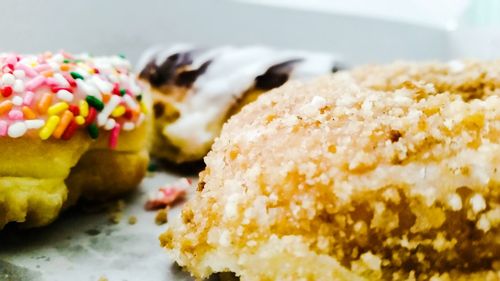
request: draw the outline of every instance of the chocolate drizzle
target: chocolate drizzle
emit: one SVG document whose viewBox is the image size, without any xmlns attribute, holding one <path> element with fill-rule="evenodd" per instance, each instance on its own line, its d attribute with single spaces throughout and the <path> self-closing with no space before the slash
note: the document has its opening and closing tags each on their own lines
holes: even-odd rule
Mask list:
<svg viewBox="0 0 500 281">
<path fill-rule="evenodd" d="M 290 74 L 293 70 L 295 64 L 303 61 L 303 59 L 293 59 L 272 66 L 263 74 L 255 78 L 255 87 L 262 90 L 268 90 L 279 87 L 288 81 Z M 343 66 L 336 63 L 331 69 L 331 72 L 334 73 L 345 68 Z"/>
<path fill-rule="evenodd" d="M 178 86 L 185 87 L 191 87 L 198 77 L 204 73 L 208 67 L 210 65 L 211 61 L 206 61 L 208 62 L 203 63 L 199 68 L 194 70 L 184 71 L 178 74 L 175 80 L 175 84 Z"/>
<path fill-rule="evenodd" d="M 343 70 L 347 68 L 344 65 L 336 63 L 336 65 L 335 63 L 331 70 L 332 73 L 335 73 L 341 70 Z"/>
<path fill-rule="evenodd" d="M 139 76 L 144 79 L 147 79 L 153 86 L 158 87 L 168 84 L 172 83 L 176 75 L 177 70 L 182 67 L 186 66 L 192 63 L 192 59 L 191 52 L 185 52 L 183 53 L 177 53 L 170 56 L 162 63 L 159 65 L 157 65 L 155 59 L 152 59 L 141 72 Z"/>
<path fill-rule="evenodd" d="M 141 78 L 146 79 L 155 87 L 161 87 L 167 85 L 174 85 L 178 87 L 190 88 L 200 76 L 204 74 L 212 63 L 212 60 L 207 60 L 199 67 L 195 69 L 192 68 L 193 58 L 201 49 L 194 50 L 190 50 L 176 53 L 169 56 L 160 64 L 156 63 L 156 57 L 150 60 L 148 64 L 143 69 L 140 74 Z M 290 79 L 290 75 L 297 64 L 303 62 L 304 58 L 297 58 L 288 60 L 271 66 L 262 74 L 255 78 L 255 88 L 266 91 L 275 88 L 279 87 L 285 83 Z M 336 72 L 345 68 L 336 62 L 331 68 L 331 72 Z"/>
<path fill-rule="evenodd" d="M 163 103 L 159 102 L 155 102 L 153 106 L 153 109 L 155 118 L 159 118 L 160 117 L 164 114 L 165 111 L 165 107 Z"/>
<path fill-rule="evenodd" d="M 256 77 L 255 82 L 255 87 L 259 89 L 265 90 L 269 90 L 280 86 L 287 82 L 290 74 L 293 69 L 293 65 L 303 60 L 301 59 L 292 59 L 294 60 L 289 60 L 272 66 L 263 74 Z"/>
</svg>

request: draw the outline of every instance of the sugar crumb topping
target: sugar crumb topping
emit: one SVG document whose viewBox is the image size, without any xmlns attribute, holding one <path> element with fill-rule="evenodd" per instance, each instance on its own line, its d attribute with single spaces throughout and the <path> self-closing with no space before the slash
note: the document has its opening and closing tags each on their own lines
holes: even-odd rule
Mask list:
<svg viewBox="0 0 500 281">
<path fill-rule="evenodd" d="M 233 271 L 244 280 L 296 280 L 301 277 L 323 280 L 499 280 L 500 191 L 500 113 L 499 109 L 500 62 L 463 62 L 463 70 L 445 63 L 397 63 L 387 66 L 369 66 L 323 78 L 308 84 L 293 83 L 272 91 L 246 107 L 226 124 L 212 151 L 205 159 L 207 166 L 200 179 L 205 186 L 184 208 L 182 221 L 172 225 L 162 237 L 163 244 L 175 257 L 177 261 L 196 277 L 203 278 L 213 272 Z M 240 135 L 251 130 L 262 132 L 257 141 L 249 141 Z"/>
</svg>

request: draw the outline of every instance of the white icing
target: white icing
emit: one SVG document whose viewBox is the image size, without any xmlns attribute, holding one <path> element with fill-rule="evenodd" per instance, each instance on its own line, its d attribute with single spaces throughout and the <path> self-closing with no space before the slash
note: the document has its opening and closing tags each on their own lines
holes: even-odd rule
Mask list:
<svg viewBox="0 0 500 281">
<path fill-rule="evenodd" d="M 219 132 L 219 126 L 210 126 L 220 122 L 226 115 L 228 111 L 235 101 L 254 85 L 256 77 L 263 74 L 272 66 L 295 59 L 302 60 L 291 65 L 290 79 L 305 79 L 330 72 L 336 61 L 333 56 L 326 54 L 297 51 L 281 51 L 259 46 L 246 47 L 242 48 L 227 46 L 205 50 L 195 49 L 189 45 L 177 45 L 166 49 L 157 47 L 147 51 L 142 57 L 139 63 L 139 67 L 144 68 L 152 59 L 159 65 L 164 62 L 166 58 L 176 53 L 189 51 L 192 58 L 191 69 L 197 69 L 205 62 L 212 61 L 205 72 L 198 77 L 182 101 L 174 104 L 180 112 L 180 118 L 164 128 L 163 134 L 168 137 L 170 142 L 181 149 L 183 154 L 192 155 L 204 154 Z"/>
</svg>

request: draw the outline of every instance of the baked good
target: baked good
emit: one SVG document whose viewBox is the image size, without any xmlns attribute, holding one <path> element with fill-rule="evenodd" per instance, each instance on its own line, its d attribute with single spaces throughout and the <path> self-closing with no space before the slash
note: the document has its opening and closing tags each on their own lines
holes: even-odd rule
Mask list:
<svg viewBox="0 0 500 281">
<path fill-rule="evenodd" d="M 500 280 L 500 61 L 490 62 L 461 61 L 450 63 L 399 63 L 383 66 L 367 66 L 348 72 L 342 72 L 308 83 L 293 82 L 260 97 L 228 121 L 205 160 L 207 167 L 201 174 L 198 192 L 182 209 L 182 218 L 171 221 L 168 230 L 160 237 L 163 245 L 177 262 L 195 277 L 204 278 L 215 272 L 234 272 L 242 281 L 257 280 Z"/>
<path fill-rule="evenodd" d="M 338 70 L 340 64 L 332 55 L 299 51 L 280 51 L 260 46 L 242 47 L 225 46 L 216 48 L 199 48 L 188 45 L 177 45 L 169 48 L 156 47 L 146 51 L 139 62 L 140 77 L 151 86 L 154 100 L 155 125 L 152 155 L 176 163 L 191 162 L 201 160 L 209 150 L 214 140 L 219 134 L 223 123 L 244 105 L 254 100 L 262 93 L 280 86 L 290 79 L 305 79 Z"/>
<path fill-rule="evenodd" d="M 150 98 L 148 92 L 143 92 L 131 70 L 129 62 L 120 56 L 104 57 L 93 57 L 85 54 L 73 55 L 63 52 L 34 55 L 0 54 L 0 145 L 1 149 L 0 168 L 0 229 L 9 222 L 18 222 L 25 226 L 42 226 L 54 220 L 62 208 L 71 204 L 81 197 L 94 200 L 104 200 L 131 190 L 138 185 L 145 173 L 148 160 L 147 146 L 150 121 Z"/>
</svg>

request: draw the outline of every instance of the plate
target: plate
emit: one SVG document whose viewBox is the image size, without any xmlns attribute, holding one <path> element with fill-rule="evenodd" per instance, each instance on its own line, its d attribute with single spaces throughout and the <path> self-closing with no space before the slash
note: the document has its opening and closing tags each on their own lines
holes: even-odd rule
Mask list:
<svg viewBox="0 0 500 281">
<path fill-rule="evenodd" d="M 178 280 L 193 280 L 170 260 L 164 249 L 160 247 L 158 237 L 166 229 L 166 225 L 156 225 L 155 220 L 156 212 L 144 211 L 144 205 L 149 194 L 165 184 L 177 180 L 179 176 L 171 173 L 159 171 L 151 174 L 145 178 L 136 192 L 121 200 L 110 204 L 116 210 L 125 203 L 118 223 L 113 223 L 111 219 L 113 212 L 102 208 L 74 208 L 66 212 L 54 223 L 44 228 L 24 230 L 8 229 L 0 233 L 0 280 L 19 281 L 90 281 L 107 280 L 111 281 Z M 169 211 L 169 218 L 180 214 L 180 206 L 178 205 Z M 128 220 L 133 215 L 138 221 L 131 225 Z"/>
</svg>

